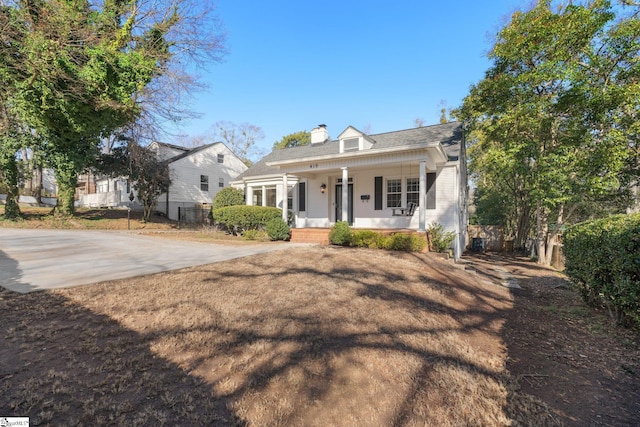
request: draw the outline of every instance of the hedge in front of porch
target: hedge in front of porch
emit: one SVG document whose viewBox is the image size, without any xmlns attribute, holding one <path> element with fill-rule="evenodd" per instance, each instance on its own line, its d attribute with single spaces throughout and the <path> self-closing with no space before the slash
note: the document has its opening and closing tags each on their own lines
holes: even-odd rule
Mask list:
<svg viewBox="0 0 640 427">
<path fill-rule="evenodd" d="M 409 234 L 400 232 L 394 233 L 382 233 L 369 230 L 352 230 L 349 226 L 347 222 L 339 221 L 332 227 L 329 237 L 329 241 L 335 245 L 355 247 L 362 247 L 411 252 L 421 252 L 425 251 L 427 244 L 425 237 L 415 233 Z"/>
</svg>

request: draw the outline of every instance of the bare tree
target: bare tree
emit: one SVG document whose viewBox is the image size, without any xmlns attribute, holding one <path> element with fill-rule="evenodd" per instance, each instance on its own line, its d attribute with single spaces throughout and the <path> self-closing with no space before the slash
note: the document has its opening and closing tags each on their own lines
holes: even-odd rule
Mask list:
<svg viewBox="0 0 640 427">
<path fill-rule="evenodd" d="M 213 125 L 211 133 L 214 140 L 224 142 L 230 150 L 240 158 L 245 164 L 250 165 L 260 156 L 265 154 L 255 146 L 256 142 L 265 138 L 262 129 L 258 126 L 247 123 L 242 123 L 238 124 L 228 121 L 218 121 Z"/>
</svg>

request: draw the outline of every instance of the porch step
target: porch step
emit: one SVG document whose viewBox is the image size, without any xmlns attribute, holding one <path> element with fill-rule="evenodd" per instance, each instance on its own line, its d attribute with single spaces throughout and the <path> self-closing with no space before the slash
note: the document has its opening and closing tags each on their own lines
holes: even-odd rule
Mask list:
<svg viewBox="0 0 640 427">
<path fill-rule="evenodd" d="M 291 236 L 290 241 L 294 243 L 310 243 L 324 245 L 329 245 L 329 234 L 331 230 L 328 228 L 302 228 L 298 229 L 294 228 L 291 231 Z"/>
</svg>

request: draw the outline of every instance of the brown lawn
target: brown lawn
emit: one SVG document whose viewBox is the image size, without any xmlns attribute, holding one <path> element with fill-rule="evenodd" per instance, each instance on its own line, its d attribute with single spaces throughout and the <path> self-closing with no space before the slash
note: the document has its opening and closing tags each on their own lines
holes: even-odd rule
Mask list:
<svg viewBox="0 0 640 427">
<path fill-rule="evenodd" d="M 610 323 L 602 314 L 584 307 L 561 275 L 517 257 L 469 256 L 466 271 L 431 255 L 329 247 L 308 247 L 271 253 L 229 262 L 83 287 L 22 295 L 0 289 L 0 416 L 29 416 L 33 425 L 274 425 L 325 426 L 612 425 L 640 425 L 640 356 L 638 331 L 622 329 Z M 504 272 L 517 278 L 523 289 L 511 291 L 498 285 Z M 190 233 L 191 237 L 205 241 L 213 235 Z"/>
</svg>

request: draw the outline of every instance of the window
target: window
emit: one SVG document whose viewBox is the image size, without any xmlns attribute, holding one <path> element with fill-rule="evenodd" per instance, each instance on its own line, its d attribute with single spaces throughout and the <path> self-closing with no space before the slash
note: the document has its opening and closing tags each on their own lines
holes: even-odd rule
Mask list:
<svg viewBox="0 0 640 427">
<path fill-rule="evenodd" d="M 252 204 L 255 206 L 262 206 L 262 189 L 254 189 L 253 192 L 253 199 Z"/>
<path fill-rule="evenodd" d="M 208 183 L 208 176 L 206 175 L 200 175 L 200 187 L 201 191 L 208 191 L 209 188 Z"/>
<path fill-rule="evenodd" d="M 387 179 L 387 207 L 390 208 L 397 207 L 401 207 L 402 197 L 402 179 Z"/>
<path fill-rule="evenodd" d="M 225 184 L 224 183 L 224 178 L 219 178 L 219 188 L 223 188 Z"/>
<path fill-rule="evenodd" d="M 343 151 L 357 151 L 359 148 L 359 139 L 357 138 L 351 138 L 353 139 L 348 139 L 343 141 L 344 147 Z"/>
<path fill-rule="evenodd" d="M 414 203 L 419 206 L 419 178 L 406 178 L 406 196 L 407 206 L 409 206 L 409 203 Z"/>
<path fill-rule="evenodd" d="M 220 163 L 224 163 L 224 154 L 218 154 L 217 157 L 217 162 Z"/>
<path fill-rule="evenodd" d="M 277 188 L 273 187 L 271 188 L 267 188 L 266 191 L 266 206 L 275 207 L 277 207 L 277 196 L 276 189 Z"/>
</svg>

